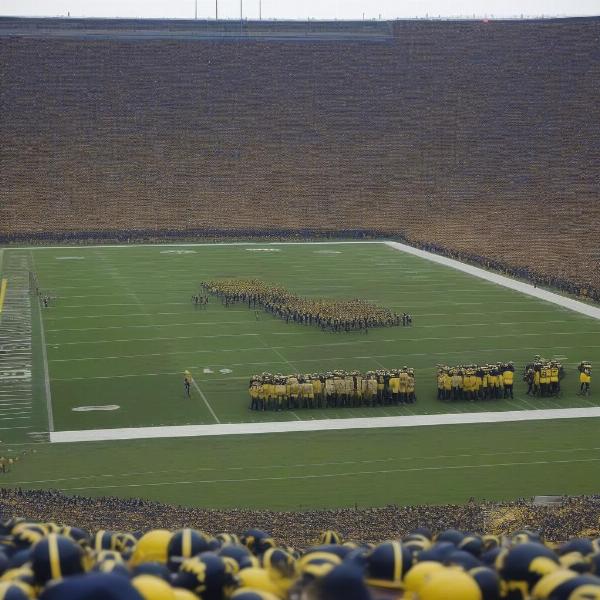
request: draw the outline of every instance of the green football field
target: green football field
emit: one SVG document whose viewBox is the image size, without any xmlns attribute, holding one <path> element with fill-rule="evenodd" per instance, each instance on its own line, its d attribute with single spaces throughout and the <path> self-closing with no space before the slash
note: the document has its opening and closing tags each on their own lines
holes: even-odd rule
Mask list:
<svg viewBox="0 0 600 600">
<path fill-rule="evenodd" d="M 18 390 L 3 397 L 0 412 L 2 447 L 7 454 L 27 452 L 4 479 L 5 485 L 57 488 L 84 495 L 132 495 L 194 505 L 290 508 L 339 505 L 463 501 L 470 497 L 507 498 L 530 494 L 598 492 L 594 481 L 600 454 L 596 440 L 598 419 L 262 435 L 62 444 L 34 443 L 50 425 L 57 431 L 111 428 L 536 409 L 598 406 L 597 397 L 579 397 L 576 366 L 583 358 L 597 363 L 600 358 L 600 323 L 592 318 L 379 244 L 256 244 L 4 249 L 2 274 L 12 285 L 6 265 L 21 261 L 38 274 L 40 288 L 54 298 L 47 309 L 32 301 L 33 395 L 29 411 L 10 413 L 19 403 Z M 250 374 L 264 372 L 318 372 L 340 368 L 365 370 L 406 366 L 415 367 L 418 402 L 412 406 L 260 413 L 250 411 L 247 387 Z M 258 278 L 305 296 L 362 298 L 414 316 L 414 326 L 371 329 L 368 334 L 323 332 L 316 328 L 292 324 L 238 304 L 226 308 L 213 299 L 206 310 L 190 302 L 201 280 L 221 277 Z M 513 400 L 445 404 L 436 400 L 435 364 L 514 360 L 519 372 Z M 519 371 L 536 354 L 561 359 L 567 372 L 560 398 L 527 398 Z M 188 400 L 183 392 L 182 373 L 189 368 L 197 384 Z M 88 409 L 116 405 L 116 411 Z"/>
</svg>

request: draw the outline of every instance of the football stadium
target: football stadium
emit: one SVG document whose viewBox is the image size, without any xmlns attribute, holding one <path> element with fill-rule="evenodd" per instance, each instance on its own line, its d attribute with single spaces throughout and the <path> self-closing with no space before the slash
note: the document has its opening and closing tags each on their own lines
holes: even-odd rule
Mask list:
<svg viewBox="0 0 600 600">
<path fill-rule="evenodd" d="M 426 600 L 600 599 L 600 398 L 592 374 L 600 359 L 600 17 L 533 19 L 306 21 L 0 18 L 0 599 L 246 600 L 411 598 Z"/>
</svg>

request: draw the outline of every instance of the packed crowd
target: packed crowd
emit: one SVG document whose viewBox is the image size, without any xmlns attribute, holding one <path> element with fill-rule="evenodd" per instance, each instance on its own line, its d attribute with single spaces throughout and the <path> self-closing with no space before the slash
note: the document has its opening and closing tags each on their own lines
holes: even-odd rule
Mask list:
<svg viewBox="0 0 600 600">
<path fill-rule="evenodd" d="M 539 504 L 529 499 L 506 502 L 481 502 L 472 500 L 464 504 L 452 505 L 438 505 L 390 506 L 371 508 L 339 508 L 328 510 L 279 511 L 244 509 L 221 510 L 172 505 L 138 498 L 94 497 L 67 495 L 57 490 L 30 490 L 2 487 L 0 491 L 0 515 L 26 515 L 30 520 L 74 523 L 87 530 L 107 529 L 129 531 L 141 531 L 164 528 L 174 530 L 189 526 L 215 534 L 221 531 L 239 532 L 252 527 L 269 530 L 284 546 L 308 547 L 321 530 L 333 527 L 341 531 L 346 538 L 375 543 L 391 538 L 403 537 L 414 528 L 424 525 L 436 533 L 448 528 L 500 535 L 523 528 L 533 528 L 542 532 L 545 539 L 557 542 L 580 536 L 600 537 L 600 525 L 598 518 L 600 507 L 600 495 L 562 498 L 558 504 Z"/>
<path fill-rule="evenodd" d="M 399 369 L 369 371 L 364 374 L 357 371 L 348 372 L 341 370 L 317 374 L 294 374 L 288 375 L 264 373 L 252 377 L 249 384 L 249 393 L 251 400 L 250 409 L 259 411 L 307 408 L 307 409 L 409 404 L 416 402 L 414 369 L 405 366 Z"/>
<path fill-rule="evenodd" d="M 536 355 L 532 363 L 526 365 L 523 379 L 528 385 L 527 395 L 543 397 L 556 396 L 560 394 L 561 388 L 561 380 L 565 377 L 564 369 L 560 361 L 554 360 L 549 360 Z"/>
<path fill-rule="evenodd" d="M 431 507 L 441 522 L 430 528 L 431 514 L 419 525 L 409 518 L 398 532 L 398 522 L 393 522 L 382 541 L 348 535 L 328 513 L 329 526 L 322 519 L 313 525 L 313 536 L 294 546 L 256 526 L 217 533 L 218 521 L 207 532 L 196 525 L 147 526 L 142 530 L 64 524 L 62 513 L 59 520 L 11 517 L 0 523 L 0 597 L 8 600 L 224 600 L 369 600 L 409 598 L 413 600 L 543 600 L 594 599 L 600 597 L 600 541 L 597 528 L 589 535 L 555 543 L 546 540 L 543 532 L 531 527 L 500 535 L 452 525 L 452 507 Z M 594 506 L 596 498 L 573 499 L 580 508 Z M 466 517 L 477 505 L 471 503 L 462 508 Z"/>
<path fill-rule="evenodd" d="M 236 303 L 247 303 L 248 308 L 260 308 L 286 321 L 306 325 L 315 325 L 325 330 L 336 331 L 366 331 L 370 328 L 404 325 L 408 324 L 400 315 L 390 310 L 359 299 L 343 300 L 320 298 L 304 298 L 296 295 L 281 287 L 271 286 L 259 280 L 225 279 L 200 283 L 203 293 L 218 297 L 225 306 Z"/>
<path fill-rule="evenodd" d="M 513 397 L 514 373 L 514 365 L 511 361 L 507 363 L 501 363 L 478 365 L 474 364 L 451 367 L 444 365 L 438 365 L 437 376 L 437 400 L 450 401 L 468 400 L 472 401 Z"/>
<path fill-rule="evenodd" d="M 542 265 L 519 265 L 483 254 L 455 250 L 441 244 L 423 241 L 411 240 L 402 240 L 407 244 L 429 252 L 444 256 L 500 273 L 513 278 L 523 280 L 535 286 L 553 288 L 570 295 L 600 303 L 600 287 L 589 280 L 584 281 L 560 276 L 552 272 L 551 265 L 547 265 L 545 269 Z M 522 247 L 526 252 L 526 244 Z M 583 274 L 580 268 L 578 273 Z"/>
</svg>

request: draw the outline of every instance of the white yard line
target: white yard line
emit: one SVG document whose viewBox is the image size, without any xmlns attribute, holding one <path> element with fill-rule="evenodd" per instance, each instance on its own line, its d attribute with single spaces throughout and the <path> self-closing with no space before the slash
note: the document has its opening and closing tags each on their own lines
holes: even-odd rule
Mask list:
<svg viewBox="0 0 600 600">
<path fill-rule="evenodd" d="M 466 273 L 507 288 L 515 290 L 527 295 L 552 303 L 596 319 L 600 319 L 600 308 L 542 289 L 538 288 L 533 285 L 525 283 L 470 265 L 449 258 L 414 248 L 401 243 L 388 241 L 384 243 L 390 247 Z"/>
<path fill-rule="evenodd" d="M 52 403 L 47 354 L 46 345 L 44 325 L 41 309 L 41 303 L 37 297 L 33 300 L 37 305 L 38 316 L 39 322 L 44 376 L 44 385 L 48 423 L 48 427 L 50 432 L 54 431 L 54 424 Z M 37 270 L 35 266 L 35 260 L 31 251 L 30 254 L 34 270 Z"/>
<path fill-rule="evenodd" d="M 195 379 L 192 379 L 192 383 L 193 385 L 200 395 L 209 411 L 213 417 L 216 423 L 219 424 L 221 423 L 214 411 L 203 392 L 202 391 L 196 382 Z"/>
<path fill-rule="evenodd" d="M 378 244 L 383 243 L 380 240 L 350 241 L 321 241 L 299 242 L 231 242 L 207 243 L 177 243 L 139 244 L 135 243 L 123 245 L 111 245 L 61 246 L 45 246 L 22 247 L 14 246 L 18 250 L 49 250 L 64 249 L 76 251 L 84 251 L 88 249 L 121 248 L 126 248 L 133 249 L 143 247 L 169 247 L 173 248 L 182 247 L 208 247 L 231 246 L 274 246 L 283 245 L 287 246 L 302 245 L 334 245 L 357 244 Z"/>
<path fill-rule="evenodd" d="M 513 422 L 600 417 L 600 407 L 539 410 L 524 410 L 497 412 L 460 413 L 386 417 L 329 419 L 315 420 L 221 424 L 201 391 L 196 386 L 218 424 L 210 425 L 197 425 L 127 428 L 50 432 L 50 442 L 75 442 L 159 438 L 218 436 L 229 435 L 250 435 L 274 433 L 388 428 L 413 427 Z"/>
</svg>

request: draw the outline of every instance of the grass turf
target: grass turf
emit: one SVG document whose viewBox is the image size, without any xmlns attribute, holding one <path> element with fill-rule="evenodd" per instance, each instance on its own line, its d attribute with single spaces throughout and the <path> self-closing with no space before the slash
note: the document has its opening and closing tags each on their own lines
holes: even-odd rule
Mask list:
<svg viewBox="0 0 600 600">
<path fill-rule="evenodd" d="M 101 248 L 35 251 L 35 263 L 42 287 L 59 297 L 43 314 L 56 429 L 75 429 L 215 422 L 196 389 L 190 402 L 183 397 L 182 370 L 189 368 L 221 423 L 296 418 L 288 412 L 259 414 L 248 412 L 247 380 L 253 372 L 310 372 L 341 368 L 363 370 L 408 365 L 416 367 L 418 403 L 415 407 L 377 409 L 377 413 L 443 412 L 587 405 L 589 401 L 576 396 L 577 384 L 575 364 L 583 358 L 598 361 L 600 325 L 592 319 L 378 244 L 337 246 L 285 245 L 270 247 L 277 252 L 262 252 L 247 246 Z M 313 327 L 290 324 L 240 305 L 226 308 L 213 300 L 206 311 L 189 302 L 201 279 L 218 277 L 255 277 L 284 286 L 303 295 L 349 298 L 359 297 L 415 315 L 415 326 L 378 329 L 363 333 L 325 333 Z M 558 400 L 534 400 L 524 397 L 524 384 L 517 382 L 517 398 L 512 402 L 444 405 L 435 400 L 435 364 L 469 361 L 514 360 L 519 367 L 536 353 L 564 356 L 569 376 L 565 383 L 566 393 Z M 299 418 L 365 416 L 374 410 L 297 411 Z M 74 406 L 116 403 L 122 408 L 114 413 L 72 412 Z M 83 260 L 56 260 L 66 256 L 83 256 Z"/>
<path fill-rule="evenodd" d="M 461 503 L 472 497 L 483 499 L 508 499 L 539 494 L 581 494 L 598 492 L 597 477 L 600 452 L 597 435 L 600 418 L 583 420 L 469 425 L 393 430 L 383 429 L 207 438 L 190 438 L 71 444 L 40 444 L 3 478 L 4 485 L 37 488 L 63 489 L 66 493 L 91 496 L 141 497 L 183 505 L 225 508 L 301 509 L 326 507 Z"/>
<path fill-rule="evenodd" d="M 597 405 L 597 399 L 577 397 L 577 363 L 583 358 L 597 362 L 600 357 L 597 321 L 379 244 L 283 245 L 164 246 L 43 248 L 30 251 L 42 288 L 58 298 L 43 312 L 55 429 L 62 430 L 216 422 L 203 397 L 193 387 L 190 401 L 183 394 L 182 371 L 189 368 L 219 422 L 378 416 L 402 414 L 569 407 Z M 564 447 L 583 447 L 582 456 L 590 457 L 595 420 L 534 423 L 261 436 L 36 446 L 3 481 L 28 487 L 58 487 L 81 494 L 139 495 L 169 501 L 216 506 L 268 506 L 276 508 L 362 504 L 461 501 L 473 496 L 504 498 L 536 493 L 582 493 L 590 490 L 595 461 L 556 462 L 552 454 L 557 436 Z M 405 365 L 416 367 L 418 403 L 409 407 L 398 407 L 255 413 L 248 410 L 247 382 L 252 372 L 312 372 L 339 368 L 364 370 Z M 219 277 L 256 277 L 304 295 L 364 299 L 415 315 L 413 328 L 372 329 L 365 333 L 326 333 L 312 327 L 294 325 L 239 305 L 226 309 L 213 300 L 206 311 L 189 302 L 200 280 Z M 525 396 L 525 386 L 517 376 L 514 401 L 442 404 L 436 400 L 435 364 L 514 359 L 518 369 L 535 354 L 560 356 L 568 372 L 561 398 L 533 399 Z M 46 414 L 37 315 L 33 306 L 35 403 L 31 426 L 42 431 Z M 507 466 L 469 467 L 470 457 L 505 449 L 521 452 L 526 459 L 498 455 L 497 460 Z M 447 456 L 458 468 L 431 470 L 427 452 Z M 117 404 L 121 409 L 111 412 L 72 412 L 77 406 Z M 352 462 L 347 475 L 326 471 L 315 463 Z M 24 431 L 4 431 L 4 441 L 25 442 Z M 181 478 L 166 477 L 179 469 L 172 465 L 186 465 Z M 386 462 L 402 462 L 387 472 Z M 540 452 L 550 455 L 541 463 L 536 458 Z M 362 468 L 359 460 L 376 461 Z"/>
</svg>

